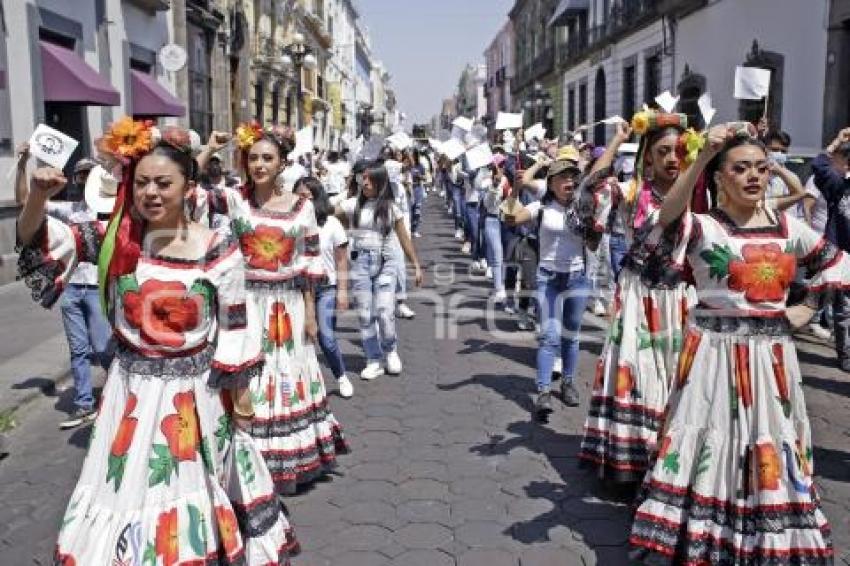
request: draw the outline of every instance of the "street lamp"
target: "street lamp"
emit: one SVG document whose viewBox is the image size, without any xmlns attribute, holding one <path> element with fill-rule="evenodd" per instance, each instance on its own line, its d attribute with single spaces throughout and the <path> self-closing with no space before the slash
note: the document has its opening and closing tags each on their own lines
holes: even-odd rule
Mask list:
<svg viewBox="0 0 850 566">
<path fill-rule="evenodd" d="M 314 69 L 317 63 L 316 59 L 312 52 L 311 48 L 306 44 L 304 35 L 299 32 L 292 34 L 292 42 L 288 45 L 282 48 L 281 61 L 285 67 L 294 67 L 296 82 L 296 128 L 300 130 L 301 126 L 302 101 L 303 97 L 302 90 L 302 67 L 310 70 Z"/>
</svg>

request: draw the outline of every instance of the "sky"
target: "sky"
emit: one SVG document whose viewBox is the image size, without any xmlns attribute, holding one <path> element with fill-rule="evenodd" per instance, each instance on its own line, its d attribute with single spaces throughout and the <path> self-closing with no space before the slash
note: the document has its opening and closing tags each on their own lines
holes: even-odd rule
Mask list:
<svg viewBox="0 0 850 566">
<path fill-rule="evenodd" d="M 401 111 L 407 115 L 407 126 L 428 121 L 434 115 L 440 112 L 442 99 L 451 96 L 455 90 L 461 73 L 467 63 L 484 63 L 483 53 L 507 19 L 507 15 L 513 5 L 514 0 L 356 0 L 362 23 L 368 28 L 374 57 L 383 62 L 392 77 L 391 84 L 396 93 Z"/>
</svg>

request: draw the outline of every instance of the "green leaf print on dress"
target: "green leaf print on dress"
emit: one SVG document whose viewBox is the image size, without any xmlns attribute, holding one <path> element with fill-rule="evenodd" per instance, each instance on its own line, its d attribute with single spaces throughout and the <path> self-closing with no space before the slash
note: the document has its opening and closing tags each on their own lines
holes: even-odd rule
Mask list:
<svg viewBox="0 0 850 566">
<path fill-rule="evenodd" d="M 706 250 L 701 252 L 700 256 L 709 266 L 709 276 L 715 278 L 719 281 L 728 276 L 729 270 L 729 264 L 734 255 L 728 245 L 721 246 L 715 243 L 712 250 Z"/>
</svg>

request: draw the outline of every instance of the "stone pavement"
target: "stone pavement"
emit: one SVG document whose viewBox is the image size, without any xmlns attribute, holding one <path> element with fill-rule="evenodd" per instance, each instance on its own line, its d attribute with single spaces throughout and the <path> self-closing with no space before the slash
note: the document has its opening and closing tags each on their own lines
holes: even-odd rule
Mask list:
<svg viewBox="0 0 850 566">
<path fill-rule="evenodd" d="M 349 401 L 333 397 L 333 408 L 353 448 L 334 476 L 287 500 L 291 518 L 304 549 L 294 566 L 443 566 L 524 566 L 598 564 L 608 566 L 626 564 L 625 547 L 630 517 L 627 505 L 606 499 L 593 478 L 578 470 L 576 459 L 594 362 L 601 349 L 601 320 L 588 315 L 581 364 L 583 406 L 572 410 L 559 405 L 547 425 L 531 422 L 535 344 L 530 333 L 513 333 L 513 322 L 502 313 L 485 315 L 488 294 L 486 281 L 469 277 L 437 198 L 428 199 L 426 238 L 416 241 L 427 268 L 428 286 L 411 299 L 418 318 L 398 323 L 405 371 L 401 377 L 383 377 L 369 384 L 354 379 L 355 397 Z M 0 467 L 0 564 L 49 564 L 56 529 L 83 456 L 87 431 L 59 432 L 55 427 L 69 401 L 67 392 L 59 398 L 45 397 L 27 408 L 21 428 L 12 435 L 12 454 Z M 828 346 L 802 338 L 801 355 L 814 431 L 816 472 L 833 530 L 840 564 L 850 560 L 850 379 L 832 369 L 832 353 Z M 352 318 L 343 318 L 341 335 L 349 369 L 354 373 L 363 366 Z"/>
</svg>

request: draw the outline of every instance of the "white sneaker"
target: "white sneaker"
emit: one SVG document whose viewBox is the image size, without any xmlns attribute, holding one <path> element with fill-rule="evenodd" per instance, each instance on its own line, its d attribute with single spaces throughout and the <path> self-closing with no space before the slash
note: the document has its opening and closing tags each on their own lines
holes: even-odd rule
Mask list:
<svg viewBox="0 0 850 566">
<path fill-rule="evenodd" d="M 500 290 L 495 293 L 493 299 L 495 304 L 501 304 L 506 303 L 507 299 L 507 294 L 505 290 Z M 508 307 L 506 305 L 505 310 L 507 311 Z"/>
<path fill-rule="evenodd" d="M 399 375 L 402 371 L 402 362 L 397 352 L 398 351 L 391 351 L 387 356 L 386 362 L 387 372 L 391 375 Z"/>
<path fill-rule="evenodd" d="M 504 312 L 509 315 L 515 315 L 517 312 L 517 308 L 511 302 L 507 302 L 504 306 Z"/>
<path fill-rule="evenodd" d="M 346 398 L 352 398 L 354 391 L 353 385 L 347 375 L 343 374 L 338 381 L 338 390 L 341 397 Z"/>
<path fill-rule="evenodd" d="M 493 278 L 493 274 L 492 269 L 493 268 L 487 267 L 485 271 L 485 276 L 488 280 L 492 280 Z"/>
<path fill-rule="evenodd" d="M 369 362 L 366 367 L 360 374 L 361 379 L 369 381 L 374 379 L 385 374 L 385 370 L 379 362 Z"/>
<path fill-rule="evenodd" d="M 808 327 L 809 332 L 816 337 L 822 340 L 829 340 L 832 338 L 832 334 L 829 329 L 826 328 L 817 323 L 810 323 Z"/>
<path fill-rule="evenodd" d="M 457 241 L 463 241 L 464 235 L 464 233 L 462 229 L 457 229 L 454 236 Z"/>
<path fill-rule="evenodd" d="M 413 232 L 413 234 L 412 234 L 414 238 L 421 238 L 422 236 L 422 234 L 420 232 L 416 231 L 417 232 Z"/>
<path fill-rule="evenodd" d="M 413 319 L 416 315 L 415 311 L 414 311 L 405 303 L 398 303 L 396 311 L 396 316 L 403 319 Z"/>
<path fill-rule="evenodd" d="M 607 310 L 602 302 L 596 302 L 593 307 L 592 311 L 594 315 L 599 316 L 604 316 L 607 314 Z"/>
<path fill-rule="evenodd" d="M 464 242 L 460 252 L 467 255 L 471 253 L 471 243 L 469 242 Z"/>
</svg>

